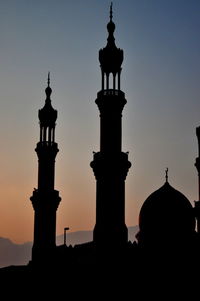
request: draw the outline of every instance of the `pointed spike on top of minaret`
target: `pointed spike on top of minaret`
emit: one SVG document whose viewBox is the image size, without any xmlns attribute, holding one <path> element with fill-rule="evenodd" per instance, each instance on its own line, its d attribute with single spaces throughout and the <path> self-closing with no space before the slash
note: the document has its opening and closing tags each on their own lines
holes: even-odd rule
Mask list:
<svg viewBox="0 0 200 301">
<path fill-rule="evenodd" d="M 112 21 L 113 17 L 113 2 L 111 2 L 110 7 L 110 21 Z"/>
<path fill-rule="evenodd" d="M 45 89 L 46 97 L 47 100 L 50 100 L 50 95 L 51 97 L 52 90 L 50 86 L 50 72 L 48 72 L 47 84 L 47 88 Z"/>
<path fill-rule="evenodd" d="M 115 25 L 113 21 L 113 2 L 111 2 L 110 7 L 110 19 L 107 25 L 107 28 L 109 33 L 108 42 L 112 40 L 113 44 L 114 42 L 114 38 L 113 34 L 115 30 Z"/>
<path fill-rule="evenodd" d="M 48 79 L 47 82 L 49 88 L 50 86 L 50 72 L 48 72 Z"/>
<path fill-rule="evenodd" d="M 166 183 L 168 183 L 168 173 L 169 169 L 167 168 L 166 167 L 165 174 Z"/>
</svg>

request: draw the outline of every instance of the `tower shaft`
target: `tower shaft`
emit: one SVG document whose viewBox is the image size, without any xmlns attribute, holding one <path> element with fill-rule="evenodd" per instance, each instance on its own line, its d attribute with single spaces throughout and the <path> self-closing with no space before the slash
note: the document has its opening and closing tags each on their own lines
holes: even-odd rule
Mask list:
<svg viewBox="0 0 200 301">
<path fill-rule="evenodd" d="M 115 95 L 110 94 L 111 90 L 98 93 L 98 97 L 96 101 L 100 111 L 100 117 L 101 141 L 100 152 L 94 154 L 94 159 L 91 163 L 96 179 L 96 224 L 94 230 L 94 242 L 101 245 L 117 244 L 121 245 L 127 242 L 128 238 L 128 233 L 125 221 L 125 181 L 128 170 L 131 164 L 128 160 L 128 154 L 121 151 L 121 140 L 122 134 L 121 125 L 122 111 L 126 101 L 123 92 L 119 91 Z"/>
</svg>

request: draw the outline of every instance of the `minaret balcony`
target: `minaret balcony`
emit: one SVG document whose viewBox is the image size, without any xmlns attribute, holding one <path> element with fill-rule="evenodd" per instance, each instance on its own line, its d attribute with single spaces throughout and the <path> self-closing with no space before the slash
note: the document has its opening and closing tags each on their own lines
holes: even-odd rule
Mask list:
<svg viewBox="0 0 200 301">
<path fill-rule="evenodd" d="M 111 173 L 112 174 L 114 178 L 115 176 L 123 178 L 125 180 L 126 177 L 129 169 L 131 167 L 131 163 L 128 159 L 128 153 L 120 152 L 116 154 L 107 154 L 100 152 L 96 152 L 98 153 L 94 153 L 94 160 L 89 164 L 92 168 L 95 175 L 96 179 L 110 177 Z"/>
<path fill-rule="evenodd" d="M 31 201 L 34 208 L 35 209 L 47 208 L 47 207 L 56 209 L 56 211 L 61 200 L 61 198 L 59 195 L 59 191 L 55 190 L 45 190 L 45 191 L 37 189 L 34 189 L 33 194 L 30 198 Z"/>
<path fill-rule="evenodd" d="M 125 97 L 125 93 L 120 90 L 112 89 L 104 89 L 106 90 L 102 90 L 97 93 L 97 97 L 100 98 L 98 97 L 109 96 L 119 96 L 123 98 Z"/>
<path fill-rule="evenodd" d="M 103 112 L 110 114 L 112 111 L 112 115 L 114 112 L 119 112 L 120 116 L 124 106 L 126 104 L 125 93 L 120 90 L 108 89 L 106 90 L 102 90 L 97 93 L 97 98 L 95 101 L 100 111 Z"/>
<path fill-rule="evenodd" d="M 58 144 L 54 142 L 46 141 L 41 141 L 37 143 L 36 151 L 41 151 L 39 150 L 45 151 L 49 151 L 58 152 Z"/>
<path fill-rule="evenodd" d="M 52 141 L 40 141 L 36 144 L 40 146 L 45 146 L 50 147 L 48 146 L 53 147 L 51 146 L 56 147 L 57 147 L 57 143 Z"/>
</svg>

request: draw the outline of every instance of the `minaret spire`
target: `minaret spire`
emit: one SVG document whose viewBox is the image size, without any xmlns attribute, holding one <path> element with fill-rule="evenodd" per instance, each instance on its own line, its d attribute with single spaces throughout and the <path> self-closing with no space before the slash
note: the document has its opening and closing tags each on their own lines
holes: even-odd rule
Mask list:
<svg viewBox="0 0 200 301">
<path fill-rule="evenodd" d="M 116 90 L 120 90 L 120 86 L 121 78 L 120 80 L 121 71 L 121 67 L 123 60 L 123 50 L 120 49 L 116 47 L 115 40 L 114 36 L 115 26 L 114 22 L 112 21 L 113 17 L 112 3 L 111 1 L 110 10 L 110 19 L 107 25 L 108 34 L 107 43 L 106 47 L 105 47 L 99 51 L 99 59 L 101 68 L 102 76 L 102 90 L 107 90 L 111 89 Z M 110 76 L 112 80 L 111 84 L 110 82 Z"/>
<path fill-rule="evenodd" d="M 50 87 L 50 72 L 48 72 L 48 76 L 47 83 L 48 87 Z"/>
<path fill-rule="evenodd" d="M 110 7 L 110 21 L 112 21 L 113 15 L 113 2 L 111 2 Z"/>
<path fill-rule="evenodd" d="M 48 72 L 47 84 L 47 88 L 45 89 L 46 97 L 46 102 L 51 102 L 50 96 L 51 97 L 52 90 L 50 86 L 50 72 Z"/>
<path fill-rule="evenodd" d="M 168 184 L 168 170 L 169 172 L 168 168 L 166 168 L 165 173 L 166 184 L 167 182 Z"/>
</svg>

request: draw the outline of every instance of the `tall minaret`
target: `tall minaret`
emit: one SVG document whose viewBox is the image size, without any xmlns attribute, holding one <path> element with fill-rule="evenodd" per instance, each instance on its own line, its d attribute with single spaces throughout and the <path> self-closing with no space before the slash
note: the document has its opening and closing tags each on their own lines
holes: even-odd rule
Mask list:
<svg viewBox="0 0 200 301">
<path fill-rule="evenodd" d="M 198 141 L 198 157 L 196 159 L 195 165 L 197 169 L 198 173 L 198 201 L 195 202 L 195 210 L 197 222 L 197 232 L 200 233 L 200 127 L 197 127 L 196 129 L 196 133 Z"/>
<path fill-rule="evenodd" d="M 102 76 L 102 82 L 101 91 L 98 92 L 96 102 L 100 112 L 100 151 L 95 153 L 91 166 L 94 172 L 96 179 L 96 223 L 93 234 L 93 239 L 95 244 L 101 246 L 124 245 L 128 240 L 128 233 L 125 221 L 125 181 L 128 170 L 132 164 L 128 160 L 128 153 L 122 152 L 122 114 L 123 108 L 126 103 L 125 95 L 120 88 L 120 83 L 121 67 L 123 60 L 123 50 L 116 47 L 114 35 L 115 25 L 112 20 L 113 16 L 112 11 L 112 3 L 110 9 L 110 20 L 107 25 L 108 35 L 107 46 L 99 51 L 99 58 Z"/>
<path fill-rule="evenodd" d="M 34 227 L 34 240 L 32 252 L 32 261 L 43 261 L 51 256 L 54 251 L 56 246 L 55 242 L 56 236 L 56 212 L 61 199 L 58 191 L 54 189 L 55 163 L 55 159 L 58 151 L 57 143 L 55 143 L 55 128 L 57 116 L 57 111 L 52 107 L 50 98 L 52 91 L 50 87 L 50 74 L 48 74 L 48 85 L 45 91 L 46 93 L 46 99 L 44 107 L 39 111 L 40 131 L 40 139 L 35 150 L 38 157 L 38 188 L 33 191 L 33 194 L 30 199 L 32 203 L 35 212 Z"/>
</svg>

